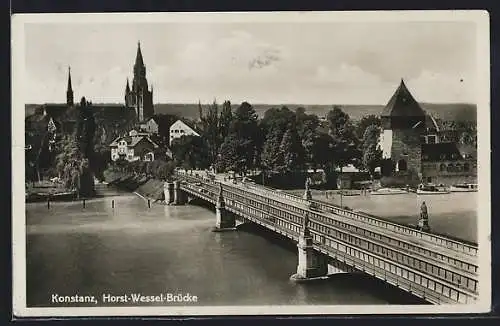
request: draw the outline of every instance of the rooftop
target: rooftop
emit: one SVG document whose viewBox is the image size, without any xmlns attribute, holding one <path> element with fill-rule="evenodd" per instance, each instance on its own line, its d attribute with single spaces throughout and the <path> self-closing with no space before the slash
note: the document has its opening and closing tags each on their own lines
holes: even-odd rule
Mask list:
<svg viewBox="0 0 500 326">
<path fill-rule="evenodd" d="M 383 110 L 381 116 L 392 117 L 416 117 L 425 116 L 425 112 L 414 98 L 406 86 L 402 79 L 399 86 Z"/>
</svg>

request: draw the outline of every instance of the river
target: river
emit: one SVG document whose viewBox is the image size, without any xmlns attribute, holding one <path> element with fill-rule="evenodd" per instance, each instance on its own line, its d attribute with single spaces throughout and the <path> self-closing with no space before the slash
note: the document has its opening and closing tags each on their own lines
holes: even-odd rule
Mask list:
<svg viewBox="0 0 500 326">
<path fill-rule="evenodd" d="M 418 195 L 414 193 L 391 195 L 371 195 L 341 196 L 338 194 L 331 194 L 327 197 L 324 191 L 312 190 L 313 199 L 315 199 L 348 207 L 356 210 L 366 212 L 393 222 L 408 225 L 416 225 L 419 218 L 421 204 L 425 201 L 428 210 L 429 218 L 429 225 L 434 232 L 474 243 L 478 242 L 478 192 L 453 192 L 448 194 L 432 195 Z M 304 190 L 293 190 L 288 192 L 302 196 Z"/>
<path fill-rule="evenodd" d="M 52 203 L 50 209 L 43 203 L 29 203 L 26 207 L 27 231 L 27 307 L 55 306 L 51 299 L 52 294 L 67 295 L 93 295 L 99 298 L 104 294 L 120 295 L 130 293 L 141 293 L 145 295 L 155 295 L 161 292 L 186 293 L 198 296 L 198 305 L 229 305 L 382 304 L 419 303 L 413 297 L 367 276 L 348 274 L 337 274 L 328 280 L 296 284 L 288 279 L 295 272 L 297 262 L 296 247 L 289 242 L 256 227 L 249 227 L 233 232 L 214 233 L 210 231 L 215 222 L 214 212 L 207 208 L 192 205 L 180 206 L 166 206 L 154 203 L 150 209 L 143 199 L 128 193 L 109 193 L 104 197 L 87 201 L 84 209 L 81 202 Z M 112 305 L 100 301 L 98 305 Z M 115 207 L 110 206 L 114 199 Z"/>
</svg>

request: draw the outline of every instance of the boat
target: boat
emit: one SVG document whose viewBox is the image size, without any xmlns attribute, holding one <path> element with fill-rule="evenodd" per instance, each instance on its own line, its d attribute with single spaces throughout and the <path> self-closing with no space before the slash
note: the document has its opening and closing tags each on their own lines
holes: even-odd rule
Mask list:
<svg viewBox="0 0 500 326">
<path fill-rule="evenodd" d="M 434 185 L 425 185 L 421 184 L 417 189 L 416 193 L 418 194 L 416 195 L 430 195 L 449 194 L 450 192 L 451 191 L 445 188 L 438 187 Z"/>
<path fill-rule="evenodd" d="M 50 195 L 51 200 L 58 201 L 70 201 L 75 199 L 77 195 L 76 191 L 67 191 L 69 192 L 65 192 L 55 193 Z"/>
<path fill-rule="evenodd" d="M 376 190 L 373 190 L 369 193 L 372 195 L 389 195 L 406 194 L 409 192 L 403 189 L 393 188 L 380 188 Z"/>
<path fill-rule="evenodd" d="M 456 184 L 451 186 L 450 189 L 451 192 L 477 192 L 478 190 L 478 184 L 467 183 L 463 183 L 461 184 Z"/>
</svg>

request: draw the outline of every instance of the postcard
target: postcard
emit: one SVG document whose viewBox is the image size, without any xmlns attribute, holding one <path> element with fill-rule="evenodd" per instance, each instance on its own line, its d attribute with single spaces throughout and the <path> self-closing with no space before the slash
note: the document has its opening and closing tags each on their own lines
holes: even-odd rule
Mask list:
<svg viewBox="0 0 500 326">
<path fill-rule="evenodd" d="M 475 313 L 489 311 L 491 302 L 490 212 L 490 106 L 489 17 L 486 11 L 449 11 L 126 13 L 88 14 L 20 14 L 12 16 L 13 310 L 15 317 L 118 316 L 320 315 Z"/>
</svg>

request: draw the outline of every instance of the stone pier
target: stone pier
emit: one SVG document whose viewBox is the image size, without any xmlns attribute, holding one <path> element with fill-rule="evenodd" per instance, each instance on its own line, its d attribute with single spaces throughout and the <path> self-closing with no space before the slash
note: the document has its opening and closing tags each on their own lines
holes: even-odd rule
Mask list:
<svg viewBox="0 0 500 326">
<path fill-rule="evenodd" d="M 308 215 L 306 214 L 297 247 L 298 249 L 298 260 L 297 273 L 292 275 L 290 279 L 294 281 L 302 281 L 324 277 L 328 274 L 328 260 L 326 256 L 320 252 L 316 251 L 313 247 L 313 239 L 308 228 Z"/>
<path fill-rule="evenodd" d="M 182 205 L 186 204 L 187 200 L 187 194 L 184 193 L 180 187 L 180 181 L 174 181 L 173 184 L 173 199 L 174 197 L 173 204 L 176 205 Z"/>
<path fill-rule="evenodd" d="M 215 228 L 212 230 L 216 232 L 232 230 L 236 230 L 236 224 L 235 215 L 226 209 L 224 200 L 222 192 L 222 185 L 220 186 L 219 195 L 216 204 L 216 223 Z"/>
<path fill-rule="evenodd" d="M 165 182 L 164 185 L 164 190 L 165 204 L 167 204 L 168 205 L 173 203 L 174 201 L 174 183 L 172 182 Z"/>
</svg>

